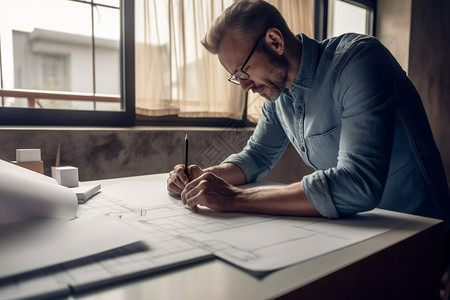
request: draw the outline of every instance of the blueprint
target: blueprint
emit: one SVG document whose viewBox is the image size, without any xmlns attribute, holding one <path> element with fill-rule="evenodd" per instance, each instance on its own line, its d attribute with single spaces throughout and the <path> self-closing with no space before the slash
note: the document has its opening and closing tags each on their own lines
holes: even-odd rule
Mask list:
<svg viewBox="0 0 450 300">
<path fill-rule="evenodd" d="M 186 208 L 179 200 L 168 195 L 165 181 L 128 180 L 116 184 L 103 186 L 102 191 L 86 202 L 78 207 L 77 218 L 100 215 L 108 216 L 126 223 L 144 235 L 143 241 L 82 259 L 0 280 L 0 299 L 19 299 L 31 297 L 61 297 L 76 292 L 176 267 L 194 262 L 202 261 L 218 257 L 256 276 L 262 276 L 268 273 L 354 244 L 391 230 L 408 222 L 406 218 L 402 219 L 400 214 L 374 210 L 349 219 L 331 220 L 323 218 L 288 217 L 242 213 L 220 213 L 202 207 L 197 213 Z"/>
<path fill-rule="evenodd" d="M 132 181 L 119 183 L 109 187 L 105 187 L 102 193 L 103 200 L 98 199 L 87 204 L 80 212 L 89 215 L 93 213 L 106 213 L 118 216 L 128 223 L 146 232 L 151 236 L 169 237 L 172 239 L 194 245 L 244 269 L 254 272 L 268 272 L 310 259 L 370 238 L 407 223 L 397 215 L 392 217 L 386 212 L 381 213 L 376 210 L 347 219 L 333 220 L 322 218 L 274 216 L 270 215 L 239 213 L 222 213 L 203 208 L 196 212 L 191 211 L 181 204 L 180 200 L 169 196 L 166 190 L 165 182 Z M 101 200 L 106 205 L 99 205 Z"/>
</svg>

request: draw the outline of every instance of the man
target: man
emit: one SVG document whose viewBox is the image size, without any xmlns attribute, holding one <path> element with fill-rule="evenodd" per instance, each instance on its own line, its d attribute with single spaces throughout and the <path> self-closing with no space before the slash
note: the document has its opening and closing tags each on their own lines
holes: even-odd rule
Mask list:
<svg viewBox="0 0 450 300">
<path fill-rule="evenodd" d="M 450 226 L 450 210 L 447 183 L 439 152 L 435 144 L 420 97 L 412 83 L 387 49 L 372 37 L 355 34 L 347 34 L 320 42 L 313 40 L 302 34 L 295 36 L 289 29 L 280 13 L 271 5 L 263 1 L 238 1 L 229 7 L 217 18 L 201 43 L 212 53 L 216 54 L 222 65 L 230 74 L 229 81 L 240 85 L 245 92 L 251 90 L 266 98 L 260 120 L 246 146 L 240 153 L 231 155 L 220 165 L 202 169 L 194 165 L 189 167 L 189 178 L 184 174 L 185 165 L 177 165 L 170 174 L 167 183 L 168 192 L 174 196 L 181 196 L 183 203 L 193 210 L 198 210 L 198 205 L 221 211 L 238 211 L 336 218 L 350 216 L 376 207 L 403 212 L 443 219 L 448 230 Z M 282 155 L 290 141 L 304 161 L 317 170 L 298 182 L 276 189 L 242 189 L 235 186 L 254 181 L 268 173 Z"/>
</svg>

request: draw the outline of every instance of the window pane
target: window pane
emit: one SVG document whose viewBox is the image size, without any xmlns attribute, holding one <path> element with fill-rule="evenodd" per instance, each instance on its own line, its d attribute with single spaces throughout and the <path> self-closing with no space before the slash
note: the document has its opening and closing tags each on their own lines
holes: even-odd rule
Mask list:
<svg viewBox="0 0 450 300">
<path fill-rule="evenodd" d="M 120 38 L 120 17 L 118 9 L 114 9 L 102 7 L 96 7 L 94 10 L 94 24 L 95 46 L 95 67 L 96 93 L 105 94 L 111 94 L 120 95 L 120 46 L 119 42 Z"/>
<path fill-rule="evenodd" d="M 351 32 L 365 34 L 370 34 L 368 31 L 368 26 L 369 10 L 343 1 L 338 0 L 334 0 L 332 3 L 332 14 L 330 17 L 332 18 L 330 34 L 329 36 L 336 36 L 344 33 Z"/>
<path fill-rule="evenodd" d="M 2 63 L 4 88 L 13 89 L 13 88 L 63 91 L 92 92 L 92 72 L 90 44 L 89 36 L 91 35 L 89 6 L 74 2 L 53 0 L 38 1 L 30 0 L 11 1 L 5 0 L 0 0 L 1 37 L 2 47 Z M 49 74 L 52 67 L 54 74 Z M 55 85 L 56 80 L 62 84 Z"/>
<path fill-rule="evenodd" d="M 103 99 L 100 103 L 84 97 L 84 100 L 59 98 L 53 96 L 49 99 L 45 98 L 26 99 L 18 97 L 5 97 L 0 106 L 13 107 L 28 107 L 52 109 L 101 110 L 120 110 L 120 104 L 118 100 L 120 93 L 120 52 L 119 48 L 120 30 L 120 9 L 98 6 L 91 9 L 90 2 L 83 3 L 65 0 L 0 0 L 0 27 L 2 88 L 9 90 L 19 89 L 56 92 L 60 93 L 93 94 L 105 94 L 114 95 L 109 99 Z M 95 40 L 95 56 L 93 52 L 93 27 Z M 105 1 L 112 5 L 118 5 L 117 1 Z M 92 13 L 94 13 L 94 28 L 92 22 Z M 95 60 L 95 70 L 92 64 Z"/>
</svg>

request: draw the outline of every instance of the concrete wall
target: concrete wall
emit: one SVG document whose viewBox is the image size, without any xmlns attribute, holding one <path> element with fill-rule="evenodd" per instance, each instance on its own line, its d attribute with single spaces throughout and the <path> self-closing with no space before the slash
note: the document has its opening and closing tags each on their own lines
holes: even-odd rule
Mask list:
<svg viewBox="0 0 450 300">
<path fill-rule="evenodd" d="M 422 98 L 436 142 L 441 154 L 448 181 L 450 182 L 450 58 L 448 54 L 450 47 L 450 17 L 450 1 L 446 0 L 405 0 L 401 1 L 383 0 L 378 0 L 377 36 L 390 50 L 405 69 L 417 88 Z"/>
<path fill-rule="evenodd" d="M 184 149 L 184 138 L 187 133 L 190 141 L 190 161 L 202 167 L 218 164 L 229 155 L 242 149 L 253 129 L 211 128 L 171 128 L 135 127 L 128 128 L 0 128 L 0 159 L 8 161 L 15 160 L 15 150 L 19 148 L 39 148 L 44 162 L 44 173 L 50 175 L 50 166 L 54 165 L 58 142 L 61 142 L 61 165 L 71 165 L 79 168 L 80 181 L 169 172 L 177 163 L 183 163 Z M 294 149 L 290 146 L 279 163 L 265 179 L 284 183 L 288 183 L 300 180 L 305 175 L 313 171 L 303 163 Z"/>
<path fill-rule="evenodd" d="M 435 0 L 431 1 L 423 0 L 412 0 L 411 32 L 409 64 L 409 75 L 415 84 L 421 95 L 437 145 L 441 153 L 448 181 L 450 182 L 450 58 L 449 54 L 450 50 L 450 0 Z"/>
<path fill-rule="evenodd" d="M 403 0 L 399 1 L 385 0 L 378 0 L 377 5 L 376 36 L 381 41 L 386 45 L 405 71 L 408 71 L 409 55 L 409 48 L 411 20 L 411 12 L 412 0 Z"/>
</svg>

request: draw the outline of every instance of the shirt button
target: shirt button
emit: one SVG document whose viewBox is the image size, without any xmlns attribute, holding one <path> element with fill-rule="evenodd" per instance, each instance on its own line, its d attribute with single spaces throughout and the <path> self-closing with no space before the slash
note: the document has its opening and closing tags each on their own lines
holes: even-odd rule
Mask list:
<svg viewBox="0 0 450 300">
<path fill-rule="evenodd" d="M 305 151 L 305 150 L 304 146 L 301 146 L 301 149 L 304 153 Z"/>
</svg>

